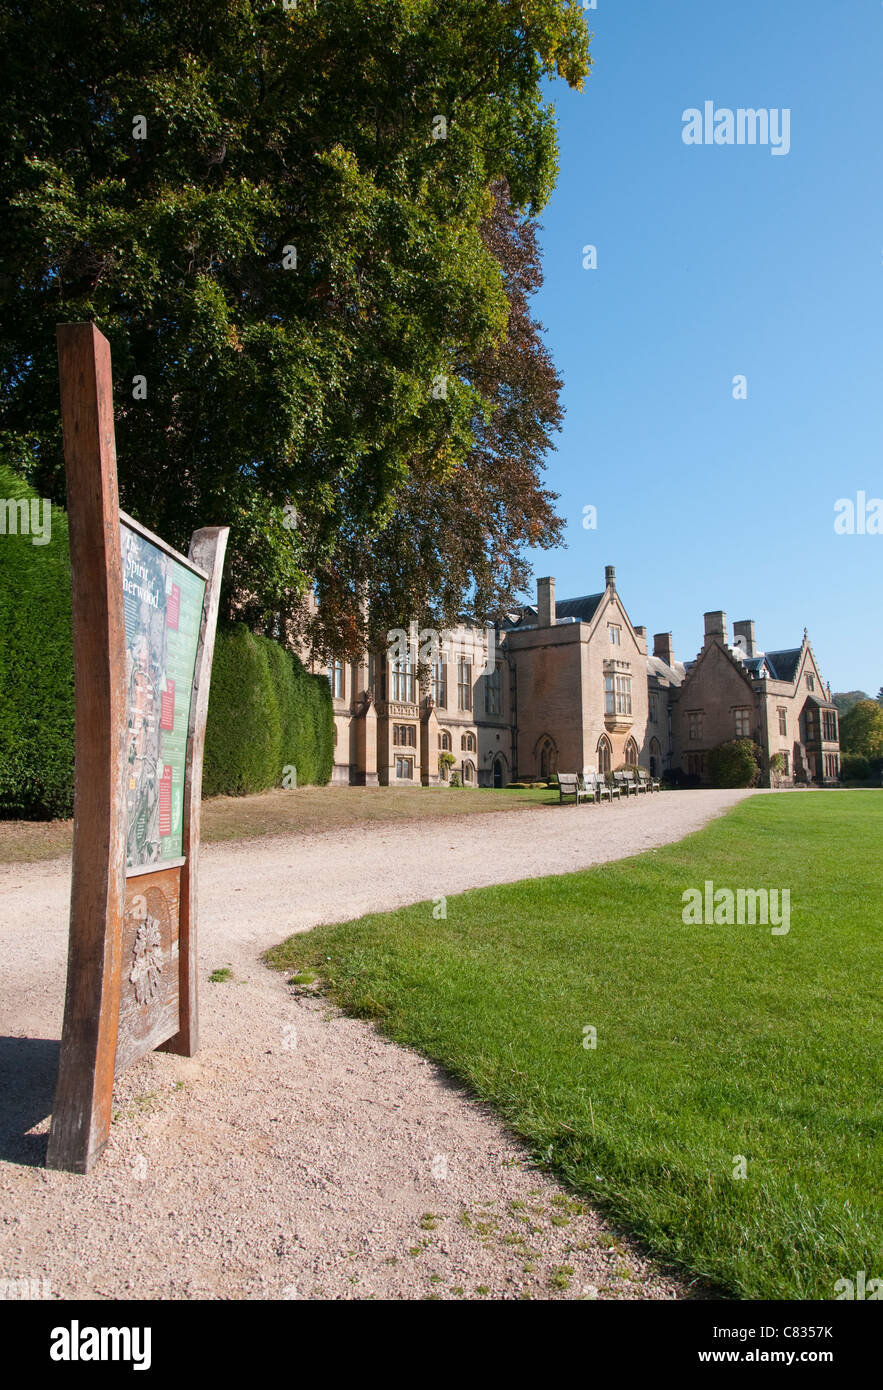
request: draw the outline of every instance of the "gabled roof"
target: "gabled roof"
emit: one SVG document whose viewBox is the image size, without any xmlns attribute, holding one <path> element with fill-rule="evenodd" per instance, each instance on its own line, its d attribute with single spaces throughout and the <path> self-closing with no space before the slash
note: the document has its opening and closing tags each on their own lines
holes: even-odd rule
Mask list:
<svg viewBox="0 0 883 1390">
<path fill-rule="evenodd" d="M 776 679 L 789 682 L 795 681 L 802 652 L 802 647 L 800 648 L 765 652 L 766 661 Z"/>
<path fill-rule="evenodd" d="M 557 619 L 572 618 L 581 622 L 591 622 L 604 595 L 603 593 L 556 602 L 556 615 Z"/>
</svg>

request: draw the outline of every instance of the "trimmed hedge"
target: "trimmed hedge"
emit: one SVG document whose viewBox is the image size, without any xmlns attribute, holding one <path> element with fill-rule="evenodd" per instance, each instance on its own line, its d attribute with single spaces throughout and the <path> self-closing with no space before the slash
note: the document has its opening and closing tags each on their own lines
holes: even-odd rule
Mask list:
<svg viewBox="0 0 883 1390">
<path fill-rule="evenodd" d="M 285 767 L 295 767 L 298 786 L 329 782 L 333 763 L 333 715 L 330 688 L 326 678 L 309 674 L 295 655 L 272 640 L 252 633 L 244 624 L 219 634 L 216 645 L 207 721 L 203 795 L 245 795 L 281 785 Z"/>
<path fill-rule="evenodd" d="M 52 506 L 50 543 L 34 545 L 31 534 L 0 534 L 0 818 L 60 819 L 72 815 L 74 762 L 74 699 L 69 550 L 66 512 Z M 0 464 L 0 499 L 37 498 L 37 494 L 5 465 Z"/>
<path fill-rule="evenodd" d="M 74 768 L 74 695 L 68 529 L 65 511 L 53 506 L 50 544 L 34 546 L 30 535 L 0 534 L 0 819 L 47 819 L 71 817 L 73 810 Z M 327 679 L 309 674 L 297 657 L 276 643 L 240 627 L 217 635 L 207 726 L 203 795 L 242 794 L 281 785 L 285 766 L 297 769 L 297 785 L 328 783 L 332 773 L 334 732 L 331 696 Z M 0 499 L 31 498 L 37 495 L 6 466 L 0 463 Z"/>
</svg>

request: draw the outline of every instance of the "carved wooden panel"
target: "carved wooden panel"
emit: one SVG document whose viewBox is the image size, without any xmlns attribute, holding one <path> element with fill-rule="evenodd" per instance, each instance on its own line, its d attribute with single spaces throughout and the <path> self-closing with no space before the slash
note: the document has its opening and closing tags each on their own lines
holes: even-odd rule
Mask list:
<svg viewBox="0 0 883 1390">
<path fill-rule="evenodd" d="M 120 1006 L 115 1068 L 117 1074 L 148 1051 L 153 1050 L 179 1031 L 179 971 L 180 867 L 171 867 L 130 877 L 127 881 L 123 923 Z"/>
</svg>

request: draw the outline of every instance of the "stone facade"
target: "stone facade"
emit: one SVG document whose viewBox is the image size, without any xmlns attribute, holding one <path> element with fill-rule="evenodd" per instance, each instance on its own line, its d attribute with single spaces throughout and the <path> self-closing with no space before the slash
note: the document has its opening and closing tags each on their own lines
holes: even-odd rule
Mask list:
<svg viewBox="0 0 883 1390">
<path fill-rule="evenodd" d="M 608 565 L 601 593 L 557 602 L 554 578 L 539 579 L 536 600 L 487 630 L 464 625 L 437 635 L 415 630 L 392 635 L 389 649 L 328 667 L 335 713 L 334 783 L 355 785 L 432 785 L 456 775 L 467 786 L 502 786 L 513 780 L 539 780 L 561 771 L 593 769 L 603 772 L 638 763 L 658 776 L 677 768 L 707 782 L 707 754 L 715 745 L 739 737 L 753 738 L 763 752 L 764 783 L 836 782 L 839 775 L 838 716 L 805 634 L 801 647 L 763 654 L 757 650 L 753 622 L 735 623 L 733 644 L 728 643 L 725 613 L 706 613 L 704 646 L 687 666 L 675 660 L 670 633 L 656 634 L 649 652 L 646 629 L 632 624 L 617 589 L 614 568 Z M 782 770 L 770 765 L 781 754 Z"/>
</svg>

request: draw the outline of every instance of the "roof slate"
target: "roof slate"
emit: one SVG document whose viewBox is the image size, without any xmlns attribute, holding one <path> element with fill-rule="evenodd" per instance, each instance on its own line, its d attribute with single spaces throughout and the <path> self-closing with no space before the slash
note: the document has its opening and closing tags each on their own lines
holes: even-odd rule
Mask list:
<svg viewBox="0 0 883 1390">
<path fill-rule="evenodd" d="M 598 594 L 560 601 L 556 602 L 556 617 L 560 619 L 570 617 L 582 622 L 591 622 L 604 596 L 604 592 Z"/>
<path fill-rule="evenodd" d="M 769 651 L 765 653 L 767 663 L 772 669 L 776 679 L 784 681 L 793 681 L 796 676 L 802 649 L 800 648 L 777 651 Z"/>
</svg>

